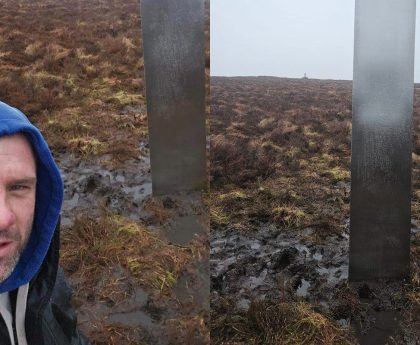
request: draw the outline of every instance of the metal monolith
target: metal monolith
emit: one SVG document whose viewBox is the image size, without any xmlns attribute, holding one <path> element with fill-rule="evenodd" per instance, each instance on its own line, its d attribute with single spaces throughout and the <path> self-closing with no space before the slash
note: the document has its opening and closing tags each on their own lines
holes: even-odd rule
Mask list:
<svg viewBox="0 0 420 345">
<path fill-rule="evenodd" d="M 205 98 L 204 0 L 141 0 L 141 12 L 143 40 L 147 106 L 153 194 L 167 194 L 172 192 L 204 189 L 207 185 L 206 168 Z"/>
<path fill-rule="evenodd" d="M 411 152 L 411 134 L 413 107 L 414 65 L 415 0 L 356 0 L 353 97 L 351 191 L 349 279 L 353 281 L 383 278 L 406 278 L 409 274 L 410 254 Z"/>
</svg>

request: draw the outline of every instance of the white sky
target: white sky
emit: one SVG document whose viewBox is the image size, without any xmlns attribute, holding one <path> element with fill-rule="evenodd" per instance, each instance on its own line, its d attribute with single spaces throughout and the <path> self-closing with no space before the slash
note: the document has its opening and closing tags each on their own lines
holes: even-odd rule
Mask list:
<svg viewBox="0 0 420 345">
<path fill-rule="evenodd" d="M 243 76 L 264 75 L 301 78 L 306 71 L 308 77 L 324 79 L 344 79 L 351 80 L 353 76 L 354 0 L 210 0 L 211 39 L 211 76 Z M 415 81 L 420 83 L 420 4 L 417 4 L 416 31 L 416 50 Z"/>
</svg>

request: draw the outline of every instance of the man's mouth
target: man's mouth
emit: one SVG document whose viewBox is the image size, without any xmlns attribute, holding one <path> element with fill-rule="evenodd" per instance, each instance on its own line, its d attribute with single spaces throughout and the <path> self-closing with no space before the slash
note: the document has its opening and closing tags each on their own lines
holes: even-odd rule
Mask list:
<svg viewBox="0 0 420 345">
<path fill-rule="evenodd" d="M 12 245 L 13 241 L 9 240 L 0 240 L 0 256 L 4 256 L 7 255 Z"/>
</svg>

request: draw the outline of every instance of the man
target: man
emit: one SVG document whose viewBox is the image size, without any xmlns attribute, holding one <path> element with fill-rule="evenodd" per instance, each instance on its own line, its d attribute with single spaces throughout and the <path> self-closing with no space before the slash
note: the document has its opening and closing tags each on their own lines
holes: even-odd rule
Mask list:
<svg viewBox="0 0 420 345">
<path fill-rule="evenodd" d="M 58 266 L 59 252 L 59 218 L 63 197 L 63 184 L 60 174 L 49 149 L 39 130 L 31 124 L 24 114 L 0 101 L 0 315 L 0 345 L 76 345 L 88 344 L 86 339 L 78 332 L 76 318 L 70 306 L 71 293 L 62 271 Z"/>
</svg>

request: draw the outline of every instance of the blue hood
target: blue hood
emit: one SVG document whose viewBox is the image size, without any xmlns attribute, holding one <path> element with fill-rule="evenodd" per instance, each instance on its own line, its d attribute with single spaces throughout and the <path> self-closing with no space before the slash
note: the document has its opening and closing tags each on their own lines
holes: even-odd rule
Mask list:
<svg viewBox="0 0 420 345">
<path fill-rule="evenodd" d="M 34 126 L 30 122 L 24 114 L 18 110 L 0 101 L 0 136 L 11 135 L 18 133 L 24 133 L 31 144 L 37 157 L 37 177 L 36 202 L 33 226 L 32 231 L 27 245 L 20 258 L 19 262 L 9 278 L 0 284 L 0 293 L 13 290 L 29 282 L 38 272 L 47 253 L 58 222 L 63 199 L 63 184 L 61 176 L 52 156 L 47 144 L 39 130 Z"/>
</svg>

